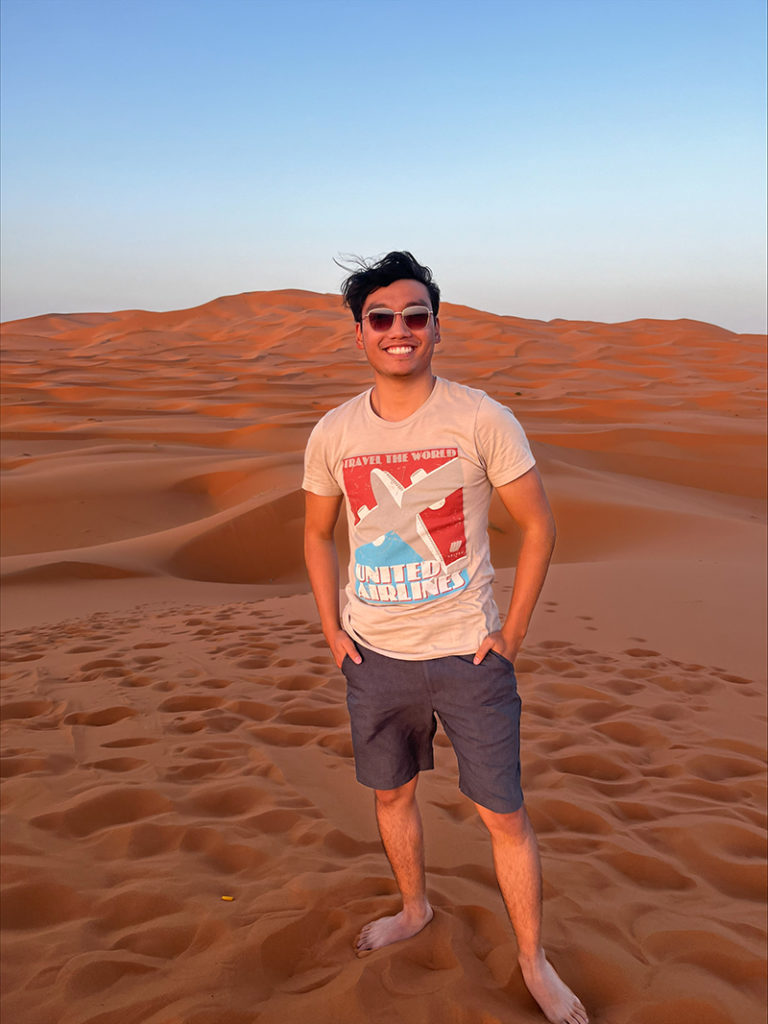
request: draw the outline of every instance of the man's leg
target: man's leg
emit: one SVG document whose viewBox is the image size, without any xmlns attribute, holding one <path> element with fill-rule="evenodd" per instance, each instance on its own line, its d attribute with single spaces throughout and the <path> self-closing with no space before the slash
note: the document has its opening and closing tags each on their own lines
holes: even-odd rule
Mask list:
<svg viewBox="0 0 768 1024">
<path fill-rule="evenodd" d="M 403 908 L 400 913 L 371 922 L 363 928 L 356 941 L 357 950 L 371 950 L 412 937 L 432 919 L 433 911 L 426 898 L 423 833 L 421 817 L 415 797 L 418 778 L 417 774 L 412 780 L 397 789 L 375 791 L 376 813 L 380 835 L 403 901 Z"/>
<path fill-rule="evenodd" d="M 581 1002 L 562 981 L 547 960 L 541 942 L 542 897 L 541 890 L 541 867 L 536 837 L 524 807 L 514 813 L 498 814 L 476 803 L 477 809 L 491 836 L 495 869 L 500 889 L 518 942 L 519 962 L 526 985 L 551 1024 L 587 1024 L 588 1016 Z"/>
</svg>

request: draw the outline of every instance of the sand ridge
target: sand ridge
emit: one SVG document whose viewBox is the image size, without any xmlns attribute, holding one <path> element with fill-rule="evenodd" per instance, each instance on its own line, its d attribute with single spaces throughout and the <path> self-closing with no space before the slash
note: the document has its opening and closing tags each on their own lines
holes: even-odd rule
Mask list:
<svg viewBox="0 0 768 1024">
<path fill-rule="evenodd" d="M 542 1019 L 515 969 L 516 947 L 495 885 L 487 836 L 456 784 L 456 759 L 439 731 L 436 769 L 419 783 L 426 828 L 428 883 L 436 919 L 414 940 L 359 960 L 351 945 L 362 923 L 396 906 L 395 889 L 375 831 L 370 796 L 355 783 L 342 683 L 314 618 L 301 559 L 301 455 L 309 430 L 323 412 L 365 388 L 368 379 L 338 297 L 290 290 L 224 297 L 190 310 L 51 315 L 3 325 L 3 448 L 2 851 L 3 1012 L 22 1024 L 272 1024 L 299 1017 L 321 1024 L 514 1024 Z M 765 662 L 759 639 L 764 615 L 765 480 L 764 339 L 689 321 L 600 324 L 521 320 L 445 304 L 437 373 L 484 389 L 513 408 L 529 433 L 559 521 L 556 561 L 517 669 L 523 703 L 523 783 L 545 863 L 545 937 L 553 962 L 603 1024 L 758 1024 L 765 1006 Z M 509 593 L 517 542 L 498 505 L 492 505 L 490 533 L 500 601 Z"/>
<path fill-rule="evenodd" d="M 167 575 L 224 582 L 295 582 L 303 578 L 298 539 L 301 529 L 301 455 L 309 430 L 323 412 L 368 386 L 367 368 L 351 342 L 350 322 L 337 297 L 288 291 L 225 297 L 192 310 L 37 317 L 4 325 L 4 579 L 53 576 Z M 763 340 L 690 321 L 638 321 L 615 325 L 528 321 L 444 305 L 442 315 L 444 340 L 436 372 L 485 389 L 514 409 L 533 439 L 561 527 L 557 561 L 590 561 L 604 552 L 610 531 L 623 549 L 644 535 L 673 539 L 695 528 L 703 546 L 719 535 L 722 518 L 750 525 L 759 520 L 764 499 Z M 510 550 L 493 550 L 496 565 L 513 564 L 514 542 Z"/>
</svg>

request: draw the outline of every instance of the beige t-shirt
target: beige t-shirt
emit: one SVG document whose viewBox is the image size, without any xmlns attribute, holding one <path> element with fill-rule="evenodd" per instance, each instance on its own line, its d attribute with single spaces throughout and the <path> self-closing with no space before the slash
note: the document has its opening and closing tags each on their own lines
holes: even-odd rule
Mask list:
<svg viewBox="0 0 768 1024">
<path fill-rule="evenodd" d="M 486 635 L 501 626 L 492 591 L 493 570 L 489 559 L 488 511 L 492 490 L 521 476 L 535 465 L 524 431 L 511 412 L 481 391 L 438 378 L 428 400 L 406 420 L 391 422 L 376 416 L 371 405 L 371 389 L 326 414 L 314 427 L 306 450 L 303 489 L 325 497 L 345 494 L 351 555 L 342 624 L 354 639 L 384 655 L 410 661 L 474 652 Z"/>
</svg>

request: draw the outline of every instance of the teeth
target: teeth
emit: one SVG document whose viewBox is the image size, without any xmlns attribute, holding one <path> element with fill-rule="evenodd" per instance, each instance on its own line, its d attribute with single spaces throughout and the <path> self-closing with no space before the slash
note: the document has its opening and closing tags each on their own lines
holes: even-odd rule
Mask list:
<svg viewBox="0 0 768 1024">
<path fill-rule="evenodd" d="M 412 346 L 393 346 L 386 350 L 390 353 L 399 354 L 405 354 L 409 353 L 414 350 Z"/>
</svg>

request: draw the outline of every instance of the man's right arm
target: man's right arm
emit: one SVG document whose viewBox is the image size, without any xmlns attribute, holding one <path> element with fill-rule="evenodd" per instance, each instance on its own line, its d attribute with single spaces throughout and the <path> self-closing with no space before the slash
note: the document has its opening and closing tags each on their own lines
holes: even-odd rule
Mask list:
<svg viewBox="0 0 768 1024">
<path fill-rule="evenodd" d="M 305 531 L 304 540 L 305 560 L 324 635 L 339 668 L 346 654 L 359 665 L 362 660 L 352 639 L 341 626 L 339 603 L 339 573 L 338 560 L 334 537 L 334 530 L 343 498 L 343 495 L 325 496 L 305 491 Z"/>
</svg>

